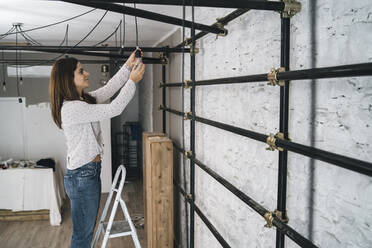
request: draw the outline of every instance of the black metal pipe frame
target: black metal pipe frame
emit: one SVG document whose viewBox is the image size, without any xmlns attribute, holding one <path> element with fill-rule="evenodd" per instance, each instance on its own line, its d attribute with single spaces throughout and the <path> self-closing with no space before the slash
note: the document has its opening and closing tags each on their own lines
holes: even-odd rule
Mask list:
<svg viewBox="0 0 372 248">
<path fill-rule="evenodd" d="M 287 217 L 286 205 L 287 191 L 287 171 L 288 151 L 284 150 L 279 152 L 278 167 L 278 180 L 277 203 L 277 210 L 282 213 L 282 218 L 286 219 Z M 280 87 L 280 110 L 279 131 L 283 133 L 284 139 L 288 139 L 288 129 L 289 107 L 289 81 L 285 81 L 284 87 Z M 289 71 L 290 59 L 290 19 L 281 17 L 281 62 L 280 61 L 281 67 L 284 67 L 286 71 Z M 277 229 L 276 234 L 276 248 L 285 248 L 285 235 L 281 231 Z"/>
<path fill-rule="evenodd" d="M 194 204 L 195 210 L 195 211 L 202 220 L 206 225 L 215 237 L 224 248 L 230 248 L 230 246 L 228 244 L 217 230 L 213 225 L 202 212 L 197 206 L 198 205 Z M 184 197 L 186 201 L 190 204 L 192 203 L 191 199 L 188 198 L 186 193 L 178 183 L 174 179 L 173 182 L 174 184 L 178 190 Z"/>
<path fill-rule="evenodd" d="M 26 65 L 39 64 L 43 63 L 44 64 L 48 64 L 48 65 L 52 64 L 57 60 L 31 60 L 33 59 L 22 60 L 24 59 L 20 60 L 11 59 L 8 59 L 4 60 L 0 60 L 0 64 L 4 64 L 15 65 L 17 61 L 18 66 L 19 65 Z M 90 60 L 82 59 L 84 60 L 79 60 L 81 63 L 86 64 L 109 64 L 110 62 L 110 60 Z M 50 62 L 45 62 L 48 61 Z"/>
<path fill-rule="evenodd" d="M 195 184 L 195 163 L 190 159 L 190 192 L 191 196 L 190 213 L 190 248 L 194 248 L 194 244 L 195 232 L 194 228 L 195 224 Z M 190 110 L 193 116 L 195 116 L 195 52 L 191 50 L 190 57 L 190 75 L 191 83 L 192 87 L 190 91 Z M 192 155 L 195 156 L 195 120 L 196 119 L 192 118 L 190 124 L 190 150 Z M 192 15 L 191 38 L 194 39 L 195 35 L 194 11 L 194 7 L 192 7 Z M 195 40 L 192 44 L 192 49 L 196 48 L 195 47 Z M 192 4 L 195 2 L 192 0 Z"/>
<path fill-rule="evenodd" d="M 231 0 L 227 1 L 215 0 L 194 0 L 194 7 L 208 7 L 231 8 L 248 8 L 258 10 L 283 11 L 285 6 L 283 2 L 265 1 L 258 1 L 246 0 L 248 1 L 240 0 Z M 110 2 L 133 3 L 142 4 L 165 5 L 171 5 L 182 6 L 184 1 L 180 0 L 106 0 L 102 1 L 94 0 L 91 2 Z M 193 0 L 184 0 L 186 6 L 191 6 Z"/>
<path fill-rule="evenodd" d="M 282 72 L 277 72 L 277 80 L 285 80 L 283 81 L 294 80 L 317 79 L 360 76 L 372 76 L 372 63 L 363 63 L 359 64 L 355 64 L 329 67 L 300 70 Z M 250 83 L 268 81 L 267 73 L 263 74 L 260 74 L 244 76 L 212 79 L 196 81 L 194 86 L 220 85 L 225 84 Z M 178 83 L 170 83 L 160 86 L 163 87 L 181 87 L 185 86 L 185 83 L 176 82 Z"/>
<path fill-rule="evenodd" d="M 237 188 L 200 161 L 193 156 L 192 155 L 189 159 L 193 161 L 202 169 L 213 178 L 220 183 L 232 193 L 258 213 L 259 213 L 263 218 L 268 211 L 264 207 Z M 305 238 L 289 226 L 284 223 L 278 218 L 275 215 L 276 220 L 272 223 L 277 227 L 277 231 L 279 231 L 289 237 L 298 244 L 303 247 L 317 247 L 313 243 Z M 173 142 L 175 148 L 181 153 L 185 156 L 185 151 Z M 177 186 L 181 191 L 182 189 L 177 183 Z M 214 227 L 214 229 L 218 234 L 218 232 Z"/>
<path fill-rule="evenodd" d="M 101 57 L 105 57 L 122 60 L 125 60 L 129 58 L 129 55 L 123 55 L 107 53 L 92 52 L 80 51 L 74 50 L 72 51 L 66 50 L 63 52 L 62 50 L 62 53 L 66 52 L 68 54 L 73 54 L 89 56 Z M 148 57 L 144 57 L 143 56 L 142 61 L 144 64 L 162 64 L 163 62 L 161 59 Z M 61 50 L 53 50 L 49 49 L 47 50 L 43 50 L 39 49 L 41 50 L 33 50 L 36 51 L 50 53 L 61 53 Z"/>
<path fill-rule="evenodd" d="M 162 125 L 163 133 L 166 133 L 166 112 L 164 109 L 162 112 Z M 166 81 L 166 65 L 163 64 L 162 67 L 162 83 L 165 83 Z M 166 106 L 166 89 L 167 88 L 163 87 L 162 92 L 162 105 L 165 106 Z"/>
<path fill-rule="evenodd" d="M 226 25 L 231 21 L 239 17 L 249 11 L 249 9 L 238 9 L 236 10 L 224 17 L 219 19 L 218 20 L 217 22 L 211 25 L 211 26 L 216 27 L 221 24 L 222 26 Z M 188 42 L 194 42 L 199 39 L 203 37 L 208 34 L 208 32 L 202 31 L 195 35 L 194 38 L 190 38 L 190 41 Z M 173 48 L 180 48 L 186 45 L 186 42 L 184 41 L 182 42 Z"/>
<path fill-rule="evenodd" d="M 183 26 L 191 28 L 193 24 L 189 21 L 184 21 L 181 19 L 173 17 L 152 12 L 125 6 L 110 3 L 98 2 L 94 2 L 86 0 L 60 0 L 66 2 L 102 9 L 107 10 L 118 13 L 135 16 L 156 21 L 162 22 L 179 26 Z M 226 32 L 223 29 L 216 27 L 206 25 L 197 23 L 194 24 L 195 29 L 206 31 L 210 33 L 218 34 Z"/>
<path fill-rule="evenodd" d="M 275 145 L 284 149 L 316 159 L 341 167 L 350 170 L 360 173 L 365 175 L 372 176 L 372 163 L 367 162 L 344 156 L 319 149 L 312 147 L 306 146 L 301 144 L 286 140 L 277 138 L 275 141 Z M 218 122 L 200 117 L 196 116 L 188 116 L 195 119 L 196 121 L 212 126 L 246 137 L 265 143 L 269 135 L 267 135 L 244 129 L 230 125 Z M 161 109 L 164 109 L 169 112 L 181 116 L 186 115 L 182 112 L 178 111 L 165 107 L 161 107 Z"/>
<path fill-rule="evenodd" d="M 43 50 L 58 50 L 62 53 L 67 50 L 70 51 L 76 51 L 74 50 L 81 51 L 113 51 L 111 52 L 117 51 L 117 52 L 122 48 L 116 47 L 107 47 L 103 46 L 99 47 L 93 46 L 16 46 L 0 45 L 0 50 L 22 50 L 26 51 Z M 158 47 L 141 47 L 142 52 L 155 52 L 176 53 L 182 53 L 182 48 Z M 124 52 L 132 52 L 137 49 L 135 47 L 124 47 Z M 186 53 L 187 53 L 191 52 L 189 48 L 184 48 Z"/>
<path fill-rule="evenodd" d="M 119 60 L 125 60 L 129 58 L 129 55 L 123 55 L 106 53 L 90 52 L 74 50 L 71 51 L 67 50 L 55 50 L 49 49 L 45 50 L 39 49 L 34 49 L 33 51 L 39 52 L 52 53 L 62 53 L 73 54 L 89 56 L 100 57 L 106 57 Z M 160 59 L 148 57 L 143 57 L 142 60 L 144 64 L 161 64 L 164 62 Z"/>
</svg>

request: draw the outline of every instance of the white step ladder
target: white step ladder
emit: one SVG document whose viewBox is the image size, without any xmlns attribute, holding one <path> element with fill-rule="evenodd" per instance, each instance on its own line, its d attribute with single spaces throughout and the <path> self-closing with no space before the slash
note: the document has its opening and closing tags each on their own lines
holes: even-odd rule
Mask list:
<svg viewBox="0 0 372 248">
<path fill-rule="evenodd" d="M 124 166 L 120 165 L 116 172 L 112 186 L 104 208 L 97 230 L 93 241 L 90 248 L 96 248 L 101 232 L 104 236 L 101 248 L 105 248 L 109 238 L 121 237 L 131 235 L 136 248 L 141 248 L 140 242 L 139 242 L 135 227 L 130 217 L 125 203 L 121 197 L 122 190 L 124 185 L 126 174 L 126 170 Z M 113 221 L 118 207 L 118 203 L 120 203 L 125 219 L 121 221 Z M 115 201 L 111 212 L 110 217 L 108 222 L 104 222 L 110 205 L 113 194 L 113 192 L 117 192 L 116 193 Z M 115 188 L 117 181 L 121 172 L 122 175 L 120 183 L 119 188 Z"/>
</svg>

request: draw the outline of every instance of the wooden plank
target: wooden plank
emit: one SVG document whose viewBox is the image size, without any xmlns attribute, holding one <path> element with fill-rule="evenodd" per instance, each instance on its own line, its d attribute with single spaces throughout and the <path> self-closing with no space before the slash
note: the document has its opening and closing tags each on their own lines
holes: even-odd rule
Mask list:
<svg viewBox="0 0 372 248">
<path fill-rule="evenodd" d="M 151 142 L 152 159 L 152 181 L 153 209 L 152 213 L 153 221 L 153 228 L 155 228 L 155 236 L 156 240 L 154 239 L 155 247 L 166 247 L 168 248 L 173 247 L 173 143 L 167 138 L 159 138 L 155 140 L 155 137 L 153 142 Z"/>
<path fill-rule="evenodd" d="M 147 247 L 152 247 L 152 232 L 151 228 L 152 224 L 151 219 L 148 217 L 151 216 L 151 184 L 146 182 L 151 180 L 151 174 L 148 173 L 152 171 L 150 167 L 147 171 L 147 164 L 151 164 L 151 157 L 147 157 L 151 155 L 149 143 L 148 138 L 156 136 L 159 137 L 164 137 L 165 135 L 164 133 L 150 132 L 142 132 L 142 144 L 143 160 L 142 158 L 143 164 L 143 189 L 144 211 L 144 215 L 145 227 L 144 225 L 145 232 L 145 236 L 147 240 Z"/>
<path fill-rule="evenodd" d="M 147 183 L 151 183 L 151 218 L 152 235 L 151 248 L 172 248 L 173 246 L 173 145 L 171 140 L 166 137 L 150 137 L 148 140 L 148 146 L 151 153 L 151 162 L 151 167 L 149 163 L 148 166 L 152 172 L 148 171 L 148 175 L 151 174 L 151 181 L 147 181 Z"/>
</svg>

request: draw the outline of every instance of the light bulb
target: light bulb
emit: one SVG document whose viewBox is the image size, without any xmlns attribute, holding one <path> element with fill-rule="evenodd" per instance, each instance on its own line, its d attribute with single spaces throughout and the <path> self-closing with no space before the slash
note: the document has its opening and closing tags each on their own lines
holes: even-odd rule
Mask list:
<svg viewBox="0 0 372 248">
<path fill-rule="evenodd" d="M 107 65 L 102 65 L 101 68 L 101 72 L 104 77 L 106 77 L 108 74 L 109 70 L 109 66 Z"/>
</svg>

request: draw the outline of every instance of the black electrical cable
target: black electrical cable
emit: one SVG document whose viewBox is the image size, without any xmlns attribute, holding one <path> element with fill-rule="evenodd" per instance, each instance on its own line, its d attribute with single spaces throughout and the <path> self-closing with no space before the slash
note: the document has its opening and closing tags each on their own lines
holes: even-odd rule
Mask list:
<svg viewBox="0 0 372 248">
<path fill-rule="evenodd" d="M 32 43 L 36 45 L 42 45 L 42 44 L 31 37 L 31 36 L 24 32 L 22 28 L 20 27 L 22 26 L 18 26 L 18 31 L 20 31 L 22 36 L 28 41 L 30 41 L 30 43 Z"/>
<path fill-rule="evenodd" d="M 22 86 L 23 82 L 22 71 L 22 67 L 19 67 L 20 77 L 20 83 Z M 19 61 L 22 61 L 22 52 L 20 49 L 19 54 Z"/>
<path fill-rule="evenodd" d="M 54 23 L 39 27 L 26 30 L 21 31 L 23 32 L 28 32 L 45 28 L 56 25 L 72 20 L 87 14 L 97 9 L 98 8 L 94 8 L 94 9 L 88 11 L 73 17 L 67 19 L 59 22 Z M 20 33 L 21 32 L 18 31 L 9 33 L 8 32 L 4 34 L 0 34 L 1 40 L 5 34 L 5 36 L 6 36 L 18 33 Z"/>
<path fill-rule="evenodd" d="M 4 92 L 6 89 L 5 74 L 5 61 L 4 50 L 2 50 L 2 58 L 3 64 L 2 62 L 3 72 L 3 82 L 2 84 Z"/>
<path fill-rule="evenodd" d="M 22 99 L 20 97 L 19 83 L 18 72 L 18 50 L 16 50 L 16 82 L 17 90 L 17 94 L 19 98 L 18 100 L 20 104 L 21 102 L 22 104 Z M 16 46 L 18 46 L 18 33 L 16 33 Z"/>
<path fill-rule="evenodd" d="M 115 34 L 117 31 L 120 25 L 120 22 L 119 24 L 114 30 L 111 34 L 102 41 L 92 46 L 95 47 L 105 42 L 109 39 L 114 35 L 115 35 Z"/>
<path fill-rule="evenodd" d="M 121 47 L 122 45 L 122 30 L 121 25 L 122 27 L 122 21 L 120 21 L 119 24 L 120 28 L 119 35 L 119 43 Z"/>
<path fill-rule="evenodd" d="M 63 43 L 67 42 L 66 43 L 66 47 L 67 46 L 68 32 L 69 25 L 67 24 L 64 38 L 63 39 L 59 45 L 58 46 L 58 47 L 62 47 Z"/>
<path fill-rule="evenodd" d="M 5 33 L 1 35 L 0 36 L 0 40 L 4 38 L 10 34 L 10 33 L 14 31 L 15 27 L 13 25 L 12 28 Z"/>
<path fill-rule="evenodd" d="M 135 22 L 136 36 L 136 47 L 138 48 L 139 47 L 138 36 L 138 27 L 137 16 L 135 16 Z M 134 7 L 136 10 L 136 5 L 134 2 Z"/>
<path fill-rule="evenodd" d="M 124 12 L 122 16 L 123 30 L 123 39 L 122 48 L 124 48 L 125 42 L 125 35 L 126 29 L 125 25 L 126 25 L 125 15 Z M 123 3 L 123 7 L 125 7 L 125 3 Z"/>
<path fill-rule="evenodd" d="M 102 21 L 108 12 L 109 11 L 105 11 L 105 12 L 98 22 L 97 23 L 88 33 L 85 37 L 84 37 L 77 43 L 71 48 L 58 56 L 54 58 L 50 59 L 38 64 L 32 65 L 23 66 L 24 68 L 27 67 L 37 66 L 52 62 L 53 61 L 58 59 L 64 55 L 64 54 L 68 53 L 71 49 L 76 47 L 84 41 L 97 27 Z"/>
<path fill-rule="evenodd" d="M 121 45 L 121 47 L 119 51 L 120 56 L 121 55 L 124 55 L 124 51 L 125 39 L 125 14 L 123 13 L 122 17 L 123 33 L 122 35 L 124 36 L 121 37 L 122 41 L 120 45 Z M 123 7 L 125 7 L 125 3 L 123 3 Z"/>
</svg>

